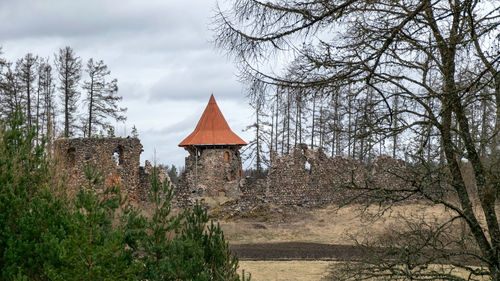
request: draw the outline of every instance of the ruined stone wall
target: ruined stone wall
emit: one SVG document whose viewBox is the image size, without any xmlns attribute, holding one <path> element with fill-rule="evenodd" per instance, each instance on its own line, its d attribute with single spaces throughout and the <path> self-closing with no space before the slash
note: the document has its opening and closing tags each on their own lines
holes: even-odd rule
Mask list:
<svg viewBox="0 0 500 281">
<path fill-rule="evenodd" d="M 185 172 L 181 175 L 178 186 L 178 192 L 179 196 L 206 197 L 204 196 L 216 197 L 220 196 L 237 197 L 240 195 L 239 184 L 241 177 L 241 158 L 238 147 L 233 147 L 229 146 L 219 148 L 215 147 L 205 148 L 201 147 L 197 150 L 189 149 L 190 154 L 185 161 Z M 196 161 L 196 156 L 197 152 L 199 156 Z"/>
<path fill-rule="evenodd" d="M 142 151 L 142 146 L 138 138 L 64 138 L 54 141 L 54 152 L 57 168 L 57 172 L 60 178 L 65 178 L 67 186 L 71 189 L 76 190 L 79 186 L 88 184 L 85 175 L 85 169 L 90 165 L 95 165 L 98 170 L 102 171 L 105 179 L 104 185 L 119 185 L 129 193 L 133 198 L 140 194 L 139 187 L 139 177 L 140 155 Z"/>
<path fill-rule="evenodd" d="M 337 157 L 328 157 L 320 150 L 310 150 L 304 145 L 296 148 L 288 155 L 279 157 L 274 154 L 271 158 L 271 164 L 267 178 L 267 188 L 263 196 L 266 200 L 279 205 L 294 205 L 313 206 L 339 202 L 343 199 L 337 187 L 352 180 L 359 183 L 364 179 L 367 171 L 364 165 L 360 162 L 352 159 Z M 244 190 L 252 190 L 248 188 Z"/>
<path fill-rule="evenodd" d="M 137 198 L 140 200 L 145 201 L 149 200 L 149 196 L 148 192 L 151 187 L 151 180 L 153 175 L 154 166 L 146 159 L 144 167 L 139 167 L 139 184 L 137 192 Z M 171 184 L 170 178 L 164 169 L 158 168 L 157 167 L 157 171 L 156 175 L 158 180 L 160 184 L 167 182 Z"/>
<path fill-rule="evenodd" d="M 279 205 L 287 205 L 311 207 L 329 204 L 341 204 L 353 199 L 364 200 L 362 188 L 369 186 L 378 186 L 390 189 L 403 186 L 407 184 L 401 177 L 402 173 L 408 173 L 408 168 L 405 162 L 386 156 L 377 157 L 374 162 L 369 165 L 351 158 L 335 157 L 329 157 L 320 150 L 310 150 L 304 145 L 300 145 L 288 155 L 278 157 L 275 153 L 271 157 L 271 164 L 266 178 L 262 180 L 246 180 L 241 188 L 244 200 L 259 200 Z M 355 190 L 356 185 L 360 190 Z"/>
</svg>

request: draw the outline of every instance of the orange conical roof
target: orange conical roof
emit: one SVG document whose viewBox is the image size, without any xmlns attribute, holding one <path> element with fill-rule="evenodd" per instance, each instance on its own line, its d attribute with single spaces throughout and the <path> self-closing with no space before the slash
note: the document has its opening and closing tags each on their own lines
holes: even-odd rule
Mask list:
<svg viewBox="0 0 500 281">
<path fill-rule="evenodd" d="M 248 144 L 235 134 L 230 128 L 220 110 L 212 93 L 209 102 L 202 115 L 194 131 L 179 144 L 179 146 L 204 145 L 244 145 Z"/>
</svg>

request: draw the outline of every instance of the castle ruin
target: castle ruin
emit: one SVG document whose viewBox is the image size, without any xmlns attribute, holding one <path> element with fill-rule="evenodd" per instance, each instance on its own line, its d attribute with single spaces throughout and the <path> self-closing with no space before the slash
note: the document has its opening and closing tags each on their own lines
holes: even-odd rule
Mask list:
<svg viewBox="0 0 500 281">
<path fill-rule="evenodd" d="M 336 157 L 329 157 L 320 150 L 308 149 L 306 144 L 300 144 L 287 155 L 279 156 L 272 151 L 270 168 L 266 177 L 260 179 L 242 178 L 242 168 L 240 148 L 247 144 L 231 130 L 212 95 L 194 131 L 178 145 L 190 153 L 185 159 L 185 169 L 175 187 L 175 199 L 180 206 L 190 205 L 197 198 L 212 197 L 221 197 L 232 199 L 236 209 L 262 203 L 271 203 L 278 206 L 296 206 L 313 207 L 329 204 L 341 203 L 358 195 L 351 191 L 346 193 L 342 187 L 350 185 L 362 187 L 366 184 L 391 188 L 408 185 L 400 175 L 408 176 L 409 170 L 407 163 L 387 156 L 379 156 L 374 162 L 367 164 L 350 158 Z M 140 155 L 143 150 L 139 138 L 64 138 L 54 141 L 54 152 L 59 178 L 63 178 L 71 191 L 88 184 L 85 174 L 88 165 L 94 165 L 102 172 L 105 180 L 103 186 L 120 185 L 132 200 L 147 200 L 150 178 L 153 168 L 147 160 L 144 167 L 140 167 Z M 160 170 L 160 179 L 170 180 L 164 171 Z"/>
<path fill-rule="evenodd" d="M 104 178 L 104 186 L 118 185 L 125 189 L 130 198 L 134 200 L 145 200 L 147 197 L 147 190 L 149 183 L 150 165 L 146 162 L 145 168 L 140 166 L 140 156 L 143 147 L 138 138 L 65 138 L 57 139 L 54 143 L 54 154 L 56 161 L 56 172 L 64 179 L 69 191 L 73 191 L 82 186 L 86 186 L 88 182 L 85 171 L 94 165 L 102 174 Z"/>
<path fill-rule="evenodd" d="M 239 149 L 247 144 L 231 130 L 220 110 L 212 94 L 209 101 L 194 131 L 178 145 L 189 151 L 189 155 L 185 160 L 185 171 L 181 176 L 178 188 L 178 194 L 186 196 L 209 197 L 227 196 L 228 197 L 240 197 L 240 191 L 239 186 L 242 172 L 241 159 Z"/>
</svg>

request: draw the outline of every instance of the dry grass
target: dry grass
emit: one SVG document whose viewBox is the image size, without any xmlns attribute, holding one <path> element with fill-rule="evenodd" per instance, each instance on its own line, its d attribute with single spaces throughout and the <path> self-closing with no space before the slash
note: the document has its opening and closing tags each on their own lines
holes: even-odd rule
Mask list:
<svg viewBox="0 0 500 281">
<path fill-rule="evenodd" d="M 376 219 L 370 216 L 378 211 L 378 207 L 372 206 L 366 212 L 362 212 L 359 206 L 351 206 L 338 210 L 332 206 L 303 213 L 297 215 L 287 222 L 261 222 L 257 219 L 240 219 L 236 221 L 220 221 L 226 238 L 230 243 L 294 242 L 312 242 L 334 244 L 353 244 L 353 237 L 360 240 L 380 235 L 387 231 L 388 227 L 401 225 L 401 217 L 417 220 L 446 220 L 454 214 L 440 206 L 434 206 L 417 202 L 394 207 Z M 252 280 L 334 280 L 330 274 L 332 269 L 339 266 L 340 262 L 316 261 L 240 261 L 240 268 L 252 274 Z M 456 275 L 467 278 L 467 273 L 449 265 L 434 265 L 435 269 L 439 268 L 445 272 L 453 271 Z"/>
<path fill-rule="evenodd" d="M 313 261 L 239 261 L 240 269 L 245 271 L 246 276 L 251 273 L 251 281 L 318 281 L 335 280 L 335 275 L 331 276 L 332 269 L 343 266 L 341 262 Z M 460 278 L 466 279 L 470 277 L 467 271 L 448 265 L 430 265 L 428 270 L 435 270 L 454 275 Z M 491 279 L 485 277 L 483 278 L 475 278 L 470 280 L 486 281 Z M 384 278 L 376 280 L 385 280 Z"/>
<path fill-rule="evenodd" d="M 240 261 L 240 270 L 244 269 L 246 274 L 247 272 L 251 273 L 251 280 L 256 281 L 276 281 L 280 280 L 287 281 L 311 281 L 320 280 L 327 275 L 329 266 L 333 262 L 317 261 Z"/>
<path fill-rule="evenodd" d="M 250 219 L 242 219 L 235 221 L 219 221 L 227 240 L 231 243 L 252 243 L 275 242 L 312 242 L 334 244 L 353 244 L 352 236 L 359 239 L 384 233 L 388 226 L 397 224 L 401 216 L 408 217 L 424 217 L 430 219 L 442 219 L 450 217 L 451 213 L 447 212 L 443 207 L 415 203 L 401 206 L 394 206 L 392 210 L 375 219 L 370 215 L 377 211 L 378 207 L 372 207 L 361 215 L 361 209 L 357 206 L 346 207 L 339 210 L 332 206 L 321 209 L 314 210 L 295 216 L 291 221 L 279 223 L 273 222 L 260 222 Z"/>
</svg>

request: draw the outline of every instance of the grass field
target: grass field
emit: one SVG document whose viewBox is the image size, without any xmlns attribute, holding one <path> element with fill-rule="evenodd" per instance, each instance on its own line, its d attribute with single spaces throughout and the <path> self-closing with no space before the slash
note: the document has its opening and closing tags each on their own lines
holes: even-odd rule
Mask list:
<svg viewBox="0 0 500 281">
<path fill-rule="evenodd" d="M 401 217 L 412 217 L 419 218 L 423 216 L 428 219 L 439 219 L 448 218 L 451 214 L 445 211 L 443 207 L 415 203 L 392 207 L 391 211 L 376 219 L 372 219 L 370 215 L 376 212 L 378 207 L 371 207 L 363 216 L 357 206 L 346 207 L 339 210 L 331 206 L 298 214 L 284 222 L 262 222 L 250 219 L 242 219 L 231 221 L 219 221 L 224 232 L 226 239 L 231 243 L 293 242 L 312 242 L 334 244 L 353 244 L 352 236 L 361 239 L 367 236 L 382 234 L 390 227 L 398 224 Z"/>
<path fill-rule="evenodd" d="M 329 265 L 333 262 L 319 261 L 240 261 L 240 269 L 244 270 L 251 273 L 251 280 L 256 281 L 276 281 L 280 280 L 285 281 L 313 281 L 320 280 L 327 275 Z"/>
<path fill-rule="evenodd" d="M 440 206 L 434 206 L 418 203 L 412 203 L 399 206 L 395 206 L 389 211 L 375 219 L 371 217 L 379 208 L 375 206 L 369 208 L 367 212 L 361 214 L 360 207 L 352 206 L 340 209 L 331 206 L 320 209 L 301 212 L 282 222 L 270 221 L 262 221 L 258 219 L 240 219 L 232 221 L 219 221 L 224 231 L 226 239 L 231 243 L 261 243 L 284 242 L 309 242 L 350 245 L 354 244 L 353 238 L 361 240 L 383 234 L 392 228 L 401 226 L 401 217 L 408 218 L 431 220 L 441 220 L 449 218 L 452 214 Z M 337 262 L 327 261 L 240 261 L 240 268 L 252 274 L 252 280 L 260 281 L 265 280 L 321 280 L 328 275 L 329 268 Z"/>
</svg>

